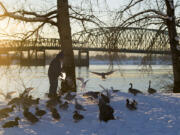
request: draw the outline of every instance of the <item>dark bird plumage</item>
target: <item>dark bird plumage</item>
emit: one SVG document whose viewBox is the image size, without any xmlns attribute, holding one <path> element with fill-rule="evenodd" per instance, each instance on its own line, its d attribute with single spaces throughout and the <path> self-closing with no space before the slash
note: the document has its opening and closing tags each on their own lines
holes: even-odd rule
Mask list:
<svg viewBox="0 0 180 135">
<path fill-rule="evenodd" d="M 65 99 L 69 101 L 75 98 L 76 95 L 74 95 L 69 92 L 68 92 L 64 98 Z"/>
<path fill-rule="evenodd" d="M 139 93 L 141 94 L 143 93 L 139 90 L 132 88 L 133 87 L 132 83 L 129 83 L 130 87 L 131 86 L 128 90 L 128 92 L 134 94 L 134 96 Z"/>
<path fill-rule="evenodd" d="M 12 105 L 9 109 L 9 107 L 1 109 L 0 111 L 0 115 L 3 114 L 9 113 L 13 111 L 15 107 L 15 105 Z"/>
<path fill-rule="evenodd" d="M 61 103 L 59 107 L 61 108 L 59 109 L 67 110 L 68 108 L 68 102 L 66 101 L 62 104 Z"/>
<path fill-rule="evenodd" d="M 46 114 L 46 111 L 44 110 L 40 110 L 37 106 L 36 108 L 35 115 L 41 117 Z"/>
<path fill-rule="evenodd" d="M 75 99 L 75 107 L 77 110 L 86 111 L 86 110 L 82 105 L 78 103 L 77 99 Z"/>
<path fill-rule="evenodd" d="M 91 97 L 95 99 L 99 98 L 98 97 L 98 95 L 100 92 L 89 91 L 89 92 L 84 93 L 83 96 Z"/>
<path fill-rule="evenodd" d="M 152 88 L 151 87 L 151 81 L 149 79 L 149 85 L 148 92 L 149 94 L 153 94 L 157 92 L 158 91 Z"/>
<path fill-rule="evenodd" d="M 9 128 L 14 127 L 19 125 L 18 120 L 20 120 L 19 116 L 18 118 L 17 116 L 14 121 L 9 121 L 7 122 L 2 125 L 3 128 Z"/>
<path fill-rule="evenodd" d="M 60 120 L 60 118 L 61 118 L 59 113 L 58 112 L 56 108 L 51 108 L 52 117 L 56 120 Z"/>
<path fill-rule="evenodd" d="M 126 99 L 126 107 L 130 110 L 136 110 L 137 108 L 137 103 L 134 99 L 133 102 L 130 102 L 129 99 Z"/>
<path fill-rule="evenodd" d="M 101 76 L 102 79 L 106 79 L 106 76 L 110 75 L 116 71 L 111 71 L 107 72 L 100 72 L 102 73 L 96 72 L 90 72 L 99 76 Z"/>
<path fill-rule="evenodd" d="M 80 121 L 81 120 L 85 117 L 76 111 L 74 111 L 73 118 L 75 121 L 76 122 Z"/>
<path fill-rule="evenodd" d="M 99 120 L 101 121 L 108 122 L 110 120 L 114 120 L 115 119 L 113 113 L 114 113 L 114 109 L 108 104 L 105 102 L 101 96 L 100 94 L 99 97 L 99 101 L 98 105 L 99 109 Z"/>
<path fill-rule="evenodd" d="M 39 121 L 39 120 L 33 113 L 29 112 L 28 108 L 24 108 L 24 110 L 23 114 L 25 118 L 29 121 L 34 124 L 35 123 Z"/>
</svg>

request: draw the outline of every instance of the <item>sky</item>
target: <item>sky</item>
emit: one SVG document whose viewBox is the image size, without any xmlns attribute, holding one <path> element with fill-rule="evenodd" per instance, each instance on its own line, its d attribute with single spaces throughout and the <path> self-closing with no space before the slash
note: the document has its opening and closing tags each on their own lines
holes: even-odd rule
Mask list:
<svg viewBox="0 0 180 135">
<path fill-rule="evenodd" d="M 120 9 L 126 5 L 129 0 L 123 1 L 125 0 L 90 0 L 94 2 L 95 3 L 92 3 L 94 11 L 94 14 L 109 26 L 112 24 L 113 14 L 115 10 L 116 12 L 119 8 Z M 55 9 L 56 7 L 56 0 L 0 0 L 6 6 L 9 11 L 16 11 L 17 9 L 21 9 L 32 10 L 37 12 L 41 11 L 45 11 L 48 9 Z M 0 26 L 0 37 L 2 38 L 4 33 L 5 34 L 10 34 L 21 33 L 26 32 L 32 29 L 36 28 L 36 24 L 29 24 L 25 27 L 24 28 L 25 23 L 19 21 L 15 21 L 12 19 L 6 19 L 4 20 L 0 20 L 1 21 Z M 58 38 L 59 37 L 58 33 L 57 28 L 51 27 L 46 25 L 43 30 L 41 34 L 46 37 L 54 38 Z M 79 7 L 83 1 L 82 8 L 87 9 L 90 7 L 88 3 L 89 0 L 69 0 L 69 4 L 73 6 L 74 7 Z M 77 32 L 81 30 L 80 27 L 77 22 L 76 22 L 72 20 L 71 22 L 71 26 L 72 32 L 73 33 Z M 147 5 L 142 5 L 136 8 L 139 10 L 145 7 Z M 113 12 L 107 12 L 107 10 L 108 10 Z M 89 26 L 93 26 L 92 23 L 91 25 L 87 25 Z M 0 10 L 1 14 L 2 10 Z M 155 1 L 153 0 L 150 2 Z M 137 9 L 133 10 L 136 11 Z"/>
</svg>

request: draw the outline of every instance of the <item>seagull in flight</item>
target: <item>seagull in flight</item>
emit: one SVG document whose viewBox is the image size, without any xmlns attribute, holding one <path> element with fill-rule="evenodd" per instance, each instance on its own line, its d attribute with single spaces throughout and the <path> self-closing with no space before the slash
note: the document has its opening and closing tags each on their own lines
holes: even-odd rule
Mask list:
<svg viewBox="0 0 180 135">
<path fill-rule="evenodd" d="M 81 86 L 81 90 L 84 90 L 86 86 L 86 85 L 89 80 L 86 80 L 85 82 L 84 78 L 78 77 L 77 80 L 80 80 L 82 84 Z"/>
<path fill-rule="evenodd" d="M 113 70 L 115 71 L 103 72 L 99 73 L 101 72 L 90 72 L 97 75 L 98 75 L 102 77 L 102 79 L 106 79 L 106 75 L 107 76 L 115 72 L 116 71 L 118 70 Z"/>
</svg>

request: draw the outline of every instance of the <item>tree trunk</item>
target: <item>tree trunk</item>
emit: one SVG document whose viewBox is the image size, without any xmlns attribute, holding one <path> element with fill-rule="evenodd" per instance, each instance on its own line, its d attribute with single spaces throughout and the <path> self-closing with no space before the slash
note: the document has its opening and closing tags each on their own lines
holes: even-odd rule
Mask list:
<svg viewBox="0 0 180 135">
<path fill-rule="evenodd" d="M 180 93 L 180 52 L 177 48 L 178 45 L 179 47 L 179 41 L 177 39 L 178 35 L 177 37 L 177 32 L 175 22 L 175 15 L 174 11 L 173 0 L 172 1 L 166 0 L 167 14 L 169 18 L 167 19 L 166 24 L 168 28 L 168 33 L 169 37 L 170 45 L 172 56 L 172 62 L 174 78 L 174 83 L 173 92 L 176 93 Z"/>
<path fill-rule="evenodd" d="M 62 48 L 63 53 L 64 51 L 65 56 L 64 65 L 64 69 L 66 73 L 66 78 L 67 78 L 64 83 L 63 81 L 61 85 L 61 90 L 62 92 L 73 91 L 75 92 L 76 90 L 76 81 L 75 70 L 74 55 L 72 47 L 72 42 L 71 31 L 69 18 L 68 1 L 69 0 L 57 0 L 57 4 L 58 14 L 57 19 L 59 35 L 60 35 L 60 40 Z"/>
</svg>

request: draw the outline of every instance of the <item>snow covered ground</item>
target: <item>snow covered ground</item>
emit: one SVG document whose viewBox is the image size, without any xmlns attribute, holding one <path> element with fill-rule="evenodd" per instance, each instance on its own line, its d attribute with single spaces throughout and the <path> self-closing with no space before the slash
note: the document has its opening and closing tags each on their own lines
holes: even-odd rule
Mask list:
<svg viewBox="0 0 180 135">
<path fill-rule="evenodd" d="M 78 93 L 77 96 L 78 102 L 82 104 L 88 110 L 79 112 L 84 115 L 84 119 L 78 122 L 74 122 L 73 117 L 74 105 L 74 101 L 69 102 L 69 106 L 68 111 L 60 110 L 59 106 L 56 106 L 61 116 L 60 121 L 54 121 L 50 113 L 45 107 L 46 99 L 41 100 L 39 106 L 40 109 L 46 109 L 48 113 L 42 117 L 39 122 L 33 125 L 24 118 L 22 112 L 17 110 L 14 112 L 12 112 L 10 117 L 6 119 L 0 121 L 0 125 L 4 123 L 9 120 L 13 120 L 15 116 L 20 116 L 19 126 L 17 127 L 5 129 L 0 127 L 0 135 L 180 135 L 180 94 L 174 94 L 168 93 L 165 94 L 159 93 L 152 95 L 148 95 L 146 94 L 134 96 L 128 93 L 118 92 L 115 93 L 111 92 L 111 96 L 112 96 L 110 104 L 114 109 L 114 115 L 116 118 L 116 120 L 112 120 L 105 123 L 99 121 L 98 116 L 99 112 L 98 108 L 97 103 L 82 96 L 82 93 Z M 135 99 L 138 103 L 138 109 L 133 111 L 128 110 L 126 107 L 126 98 Z M 0 102 L 0 109 L 4 107 L 6 103 Z M 34 112 L 34 107 L 32 107 L 30 112 Z"/>
</svg>

